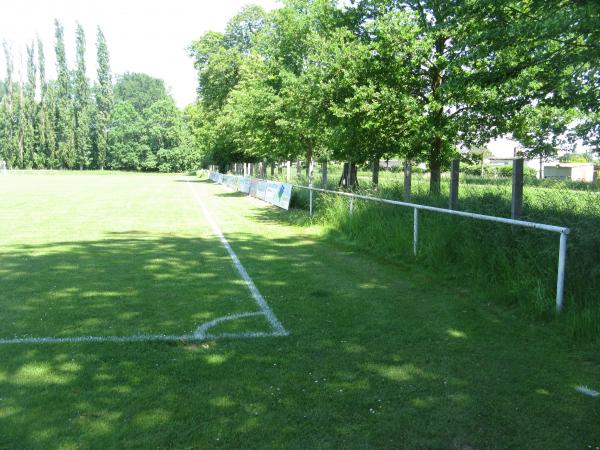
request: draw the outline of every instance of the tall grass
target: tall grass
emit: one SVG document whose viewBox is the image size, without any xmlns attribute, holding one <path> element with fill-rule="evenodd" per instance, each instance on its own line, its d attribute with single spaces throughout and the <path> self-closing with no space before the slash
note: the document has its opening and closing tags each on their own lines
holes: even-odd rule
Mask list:
<svg viewBox="0 0 600 450">
<path fill-rule="evenodd" d="M 559 236 L 555 233 L 469 219 L 424 211 L 420 213 L 420 241 L 417 259 L 412 256 L 412 209 L 355 199 L 351 217 L 347 198 L 330 194 L 315 194 L 314 221 L 324 226 L 328 233 L 351 241 L 367 251 L 427 267 L 461 284 L 479 289 L 492 301 L 503 302 L 541 320 L 560 320 L 572 336 L 578 339 L 597 339 L 600 334 L 600 196 L 588 191 L 568 190 L 565 184 L 555 183 L 549 187 L 527 185 L 524 190 L 524 220 L 570 227 L 568 247 L 564 313 L 557 318 L 554 311 Z M 460 210 L 505 217 L 510 217 L 511 182 L 491 183 L 487 180 L 469 176 L 460 186 Z M 412 202 L 447 207 L 448 203 L 448 177 L 443 177 L 441 196 L 428 195 L 428 177 L 416 174 L 413 178 Z M 401 200 L 403 188 L 398 179 L 393 179 L 384 172 L 378 191 L 373 191 L 365 182 L 360 190 L 364 193 Z M 297 208 L 308 209 L 308 192 L 296 190 L 291 204 Z M 330 177 L 330 187 L 334 187 L 338 179 Z"/>
</svg>

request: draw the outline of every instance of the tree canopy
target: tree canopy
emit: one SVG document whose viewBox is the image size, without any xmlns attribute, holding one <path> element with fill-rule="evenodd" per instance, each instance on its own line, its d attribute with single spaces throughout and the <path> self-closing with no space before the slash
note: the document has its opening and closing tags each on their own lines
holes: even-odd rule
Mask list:
<svg viewBox="0 0 600 450">
<path fill-rule="evenodd" d="M 493 138 L 511 132 L 531 155 L 549 155 L 570 147 L 577 138 L 598 148 L 599 55 L 598 50 L 600 7 L 593 1 L 458 0 L 443 2 L 436 0 L 357 0 L 343 6 L 332 0 L 286 0 L 281 8 L 266 13 L 255 6 L 241 11 L 226 27 L 225 33 L 207 32 L 189 47 L 198 73 L 198 103 L 195 108 L 194 134 L 205 159 L 219 163 L 264 159 L 305 158 L 308 168 L 314 159 L 331 158 L 359 163 L 393 157 L 426 162 L 431 173 L 430 191 L 439 192 L 440 173 L 462 149 L 481 146 Z"/>
</svg>

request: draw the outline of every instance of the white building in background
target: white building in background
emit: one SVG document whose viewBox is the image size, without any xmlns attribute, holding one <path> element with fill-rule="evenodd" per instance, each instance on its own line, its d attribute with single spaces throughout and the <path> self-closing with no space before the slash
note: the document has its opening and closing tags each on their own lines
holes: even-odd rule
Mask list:
<svg viewBox="0 0 600 450">
<path fill-rule="evenodd" d="M 492 165 L 511 165 L 513 160 L 523 149 L 519 142 L 507 137 L 503 137 L 492 140 L 488 143 L 487 148 L 491 151 L 492 155 L 487 162 Z M 544 177 L 544 165 L 550 163 L 558 163 L 558 160 L 554 158 L 534 158 L 532 159 L 526 159 L 524 163 L 525 166 L 535 170 L 537 179 L 540 179 Z"/>
<path fill-rule="evenodd" d="M 548 164 L 544 165 L 544 178 L 565 179 L 575 181 L 591 182 L 594 181 L 594 163 L 557 163 L 555 164 Z"/>
</svg>

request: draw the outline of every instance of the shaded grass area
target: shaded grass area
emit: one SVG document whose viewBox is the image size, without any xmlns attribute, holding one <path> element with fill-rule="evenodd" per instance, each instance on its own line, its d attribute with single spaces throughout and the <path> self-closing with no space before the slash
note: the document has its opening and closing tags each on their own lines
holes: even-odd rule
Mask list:
<svg viewBox="0 0 600 450">
<path fill-rule="evenodd" d="M 578 348 L 561 338 L 557 324 L 528 321 L 477 292 L 402 262 L 364 253 L 358 248 L 322 236 L 320 227 L 303 227 L 281 224 L 288 213 L 270 208 L 248 197 L 230 195 L 224 187 L 194 182 L 230 242 L 271 307 L 291 334 L 284 338 L 167 343 L 34 345 L 0 346 L 0 448 L 456 448 L 586 448 L 600 445 L 600 406 L 597 400 L 573 391 L 580 383 L 598 389 L 600 358 L 595 348 Z M 184 286 L 189 275 L 179 276 L 186 251 L 202 260 L 205 232 L 199 229 L 200 243 L 166 236 L 113 243 L 107 255 L 93 254 L 93 244 L 61 245 L 53 250 L 52 257 L 69 261 L 91 252 L 96 260 L 118 261 L 152 253 L 151 247 L 160 245 L 173 264 L 160 264 L 160 277 L 151 278 L 154 289 L 172 289 L 172 275 Z M 202 273 L 218 272 L 210 263 L 196 268 Z M 163 217 L 172 210 L 165 203 L 161 209 Z M 121 289 L 124 282 L 117 277 L 114 289 Z M 213 289 L 229 289 L 225 276 L 222 285 Z M 162 192 L 170 192 L 168 184 L 159 184 Z M 62 272 L 66 280 L 77 270 Z M 221 254 L 217 243 L 212 251 Z"/>
<path fill-rule="evenodd" d="M 177 178 L 112 176 L 13 176 L 3 181 L 7 193 L 0 228 L 6 238 L 0 246 L 0 278 L 3 289 L 0 338 L 104 336 L 124 336 L 154 334 L 180 335 L 191 334 L 201 324 L 225 315 L 258 310 L 243 282 L 232 266 L 228 254 L 201 218 L 197 206 L 190 201 L 189 192 L 184 184 L 174 182 Z M 237 326 L 229 322 L 220 326 L 220 330 Z M 270 331 L 264 322 L 257 331 Z"/>
<path fill-rule="evenodd" d="M 119 234 L 108 239 L 95 241 L 59 242 L 53 244 L 24 246 L 1 257 L 0 277 L 3 287 L 1 338 L 24 337 L 125 336 L 149 334 L 181 335 L 192 334 L 198 325 L 225 315 L 257 310 L 244 285 L 232 268 L 230 259 L 215 239 L 187 238 L 173 236 L 149 237 L 140 232 Z M 257 331 L 271 331 L 264 323 Z"/>
</svg>

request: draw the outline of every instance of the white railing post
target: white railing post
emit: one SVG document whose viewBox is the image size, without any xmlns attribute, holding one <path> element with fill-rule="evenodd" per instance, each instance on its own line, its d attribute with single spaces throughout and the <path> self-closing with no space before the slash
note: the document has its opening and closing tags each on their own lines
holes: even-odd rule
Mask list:
<svg viewBox="0 0 600 450">
<path fill-rule="evenodd" d="M 353 198 L 355 197 L 350 197 L 349 206 L 349 216 L 352 217 L 353 213 Z"/>
<path fill-rule="evenodd" d="M 309 214 L 311 218 L 313 214 L 313 197 L 312 182 L 309 191 Z"/>
<path fill-rule="evenodd" d="M 413 256 L 417 256 L 418 243 L 419 233 L 419 216 L 418 209 L 414 207 L 413 222 Z"/>
<path fill-rule="evenodd" d="M 561 312 L 563 305 L 564 286 L 565 268 L 566 263 L 567 241 L 567 233 L 561 231 L 560 236 L 559 258 L 558 263 L 557 285 L 556 300 L 556 306 L 557 314 Z"/>
</svg>

